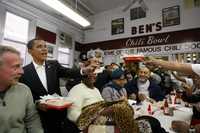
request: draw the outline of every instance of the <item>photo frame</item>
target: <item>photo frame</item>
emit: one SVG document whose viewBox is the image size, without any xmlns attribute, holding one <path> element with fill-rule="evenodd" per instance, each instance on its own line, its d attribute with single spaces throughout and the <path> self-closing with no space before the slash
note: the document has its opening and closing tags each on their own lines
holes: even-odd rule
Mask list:
<svg viewBox="0 0 200 133">
<path fill-rule="evenodd" d="M 47 47 L 48 51 L 47 58 L 49 59 L 53 59 L 54 57 L 54 52 L 55 46 L 49 43 L 47 43 Z"/>
<path fill-rule="evenodd" d="M 72 37 L 68 34 L 64 32 L 60 31 L 58 31 L 58 41 L 61 47 L 66 48 L 72 49 L 73 43 Z"/>
<path fill-rule="evenodd" d="M 162 13 L 163 27 L 167 27 L 170 26 L 179 25 L 180 23 L 180 9 L 179 5 L 177 5 L 175 6 L 162 9 Z"/>
<path fill-rule="evenodd" d="M 184 8 L 186 9 L 190 9 L 198 7 L 200 7 L 200 0 L 184 0 Z"/>
<path fill-rule="evenodd" d="M 143 10 L 142 7 L 138 7 L 130 9 L 130 20 L 134 20 L 144 18 L 146 17 L 146 11 Z"/>
<path fill-rule="evenodd" d="M 124 18 L 117 18 L 119 19 L 112 20 L 111 25 L 111 31 L 112 35 L 120 34 L 124 33 Z"/>
</svg>

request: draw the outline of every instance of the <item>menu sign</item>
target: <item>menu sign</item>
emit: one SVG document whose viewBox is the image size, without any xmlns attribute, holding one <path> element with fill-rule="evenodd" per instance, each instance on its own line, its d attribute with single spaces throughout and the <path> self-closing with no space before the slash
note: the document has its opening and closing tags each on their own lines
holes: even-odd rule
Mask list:
<svg viewBox="0 0 200 133">
<path fill-rule="evenodd" d="M 133 54 L 141 54 L 146 56 L 151 55 L 166 55 L 176 53 L 193 52 L 199 52 L 200 50 L 200 41 L 198 42 L 190 42 L 182 43 L 167 45 L 152 46 L 144 47 L 131 48 L 127 49 L 110 50 L 106 50 L 104 51 L 105 55 L 111 55 L 116 56 L 114 55 Z"/>
</svg>

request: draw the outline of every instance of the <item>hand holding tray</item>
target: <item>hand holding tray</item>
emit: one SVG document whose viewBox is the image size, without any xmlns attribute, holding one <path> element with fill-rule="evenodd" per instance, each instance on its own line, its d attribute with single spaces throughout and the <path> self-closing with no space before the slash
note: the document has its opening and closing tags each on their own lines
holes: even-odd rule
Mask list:
<svg viewBox="0 0 200 133">
<path fill-rule="evenodd" d="M 68 108 L 72 106 L 72 102 L 68 101 L 64 99 L 51 99 L 47 100 L 43 103 L 47 105 L 47 109 L 48 109 L 63 110 Z"/>
<path fill-rule="evenodd" d="M 40 100 L 40 104 L 46 105 L 45 106 L 47 110 L 49 109 L 60 110 L 64 110 L 70 107 L 71 107 L 73 102 L 71 100 L 64 97 L 49 95 L 41 97 L 42 99 Z"/>
</svg>

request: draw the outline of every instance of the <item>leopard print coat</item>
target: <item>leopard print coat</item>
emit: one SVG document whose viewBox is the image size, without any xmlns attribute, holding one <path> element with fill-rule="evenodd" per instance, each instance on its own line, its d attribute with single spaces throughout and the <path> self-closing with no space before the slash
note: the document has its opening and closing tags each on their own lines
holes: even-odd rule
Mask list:
<svg viewBox="0 0 200 133">
<path fill-rule="evenodd" d="M 112 120 L 120 130 L 120 133 L 139 133 L 138 128 L 137 122 L 135 122 L 134 117 L 134 112 L 131 106 L 129 106 L 128 102 L 124 100 L 123 101 L 107 102 L 102 101 L 97 103 L 92 104 L 87 106 L 82 109 L 82 112 L 80 116 L 77 121 L 77 123 L 78 127 L 82 130 L 86 129 L 91 124 L 95 123 L 96 119 L 97 121 L 100 116 L 103 116 L 110 120 Z"/>
</svg>

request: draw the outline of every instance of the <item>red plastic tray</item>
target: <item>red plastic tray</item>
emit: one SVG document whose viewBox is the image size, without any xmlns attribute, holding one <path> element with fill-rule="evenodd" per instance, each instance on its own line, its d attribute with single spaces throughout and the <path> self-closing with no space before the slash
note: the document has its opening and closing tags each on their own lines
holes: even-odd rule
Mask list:
<svg viewBox="0 0 200 133">
<path fill-rule="evenodd" d="M 48 100 L 44 103 L 47 105 L 47 109 L 62 110 L 64 110 L 72 106 L 72 102 L 65 101 L 66 100 L 62 100 L 58 99 L 60 100 L 56 99 L 52 99 L 54 100 Z M 60 102 L 60 101 L 63 101 L 62 105 Z M 56 106 L 56 101 L 58 103 Z"/>
<path fill-rule="evenodd" d="M 126 63 L 135 62 L 139 62 L 144 61 L 144 56 L 134 55 L 132 56 L 128 56 L 123 58 L 125 62 Z"/>
</svg>

